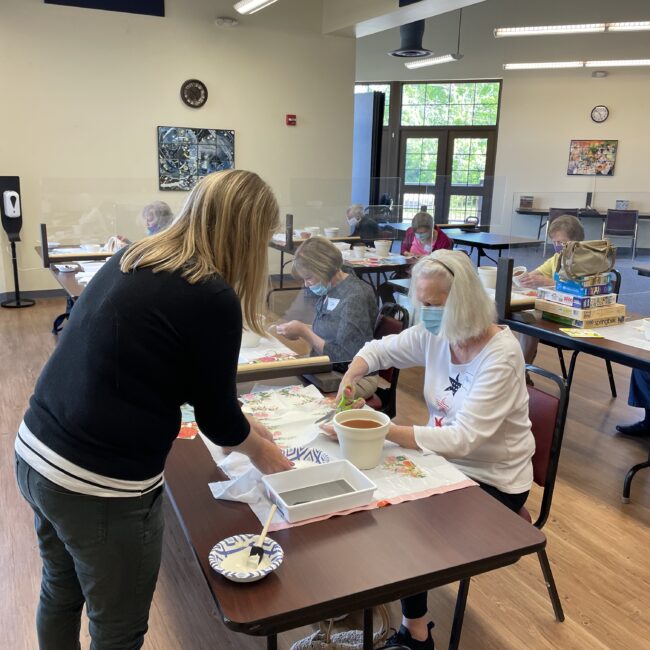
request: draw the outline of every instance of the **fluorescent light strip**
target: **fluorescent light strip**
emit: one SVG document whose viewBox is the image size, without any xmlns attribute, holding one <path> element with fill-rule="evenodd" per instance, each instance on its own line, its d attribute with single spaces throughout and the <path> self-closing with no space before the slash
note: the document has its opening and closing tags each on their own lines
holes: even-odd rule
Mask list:
<svg viewBox="0 0 650 650">
<path fill-rule="evenodd" d="M 585 67 L 629 67 L 650 66 L 650 59 L 631 59 L 631 60 L 587 61 L 585 63 Z"/>
<path fill-rule="evenodd" d="M 592 24 L 562 25 L 546 26 L 515 27 L 495 28 L 494 33 L 495 38 L 508 37 L 543 35 L 554 35 L 584 33 L 600 33 L 606 30 L 606 23 L 594 23 Z"/>
<path fill-rule="evenodd" d="M 635 21 L 633 22 L 619 22 L 607 23 L 607 31 L 614 32 L 645 31 L 650 31 L 650 21 Z"/>
<path fill-rule="evenodd" d="M 405 67 L 409 69 L 414 69 L 457 61 L 461 59 L 464 56 L 460 54 L 448 54 L 440 56 L 424 58 L 405 63 Z"/>
<path fill-rule="evenodd" d="M 541 69 L 583 68 L 586 62 L 580 61 L 568 61 L 566 62 L 546 62 L 524 63 L 507 63 L 503 65 L 503 70 L 518 70 Z"/>
<path fill-rule="evenodd" d="M 510 27 L 496 28 L 494 31 L 494 38 L 545 35 L 580 34 L 610 32 L 650 31 L 650 21 L 633 21 L 629 22 L 594 23 L 586 24 L 542 26 Z"/>
<path fill-rule="evenodd" d="M 234 9 L 241 14 L 252 14 L 276 2 L 278 0 L 241 0 L 234 5 Z"/>
</svg>

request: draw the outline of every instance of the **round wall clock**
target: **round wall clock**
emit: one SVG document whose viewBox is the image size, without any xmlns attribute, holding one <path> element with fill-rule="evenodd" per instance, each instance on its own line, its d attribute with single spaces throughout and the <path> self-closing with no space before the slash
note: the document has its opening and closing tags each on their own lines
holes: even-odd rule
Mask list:
<svg viewBox="0 0 650 650">
<path fill-rule="evenodd" d="M 200 108 L 206 103 L 208 96 L 208 91 L 206 85 L 198 79 L 189 79 L 182 84 L 180 94 L 182 99 L 185 104 L 193 108 Z"/>
<path fill-rule="evenodd" d="M 591 118 L 594 122 L 598 123 L 602 123 L 608 118 L 609 114 L 609 110 L 606 106 L 602 105 L 598 105 L 593 108 L 591 112 Z"/>
</svg>

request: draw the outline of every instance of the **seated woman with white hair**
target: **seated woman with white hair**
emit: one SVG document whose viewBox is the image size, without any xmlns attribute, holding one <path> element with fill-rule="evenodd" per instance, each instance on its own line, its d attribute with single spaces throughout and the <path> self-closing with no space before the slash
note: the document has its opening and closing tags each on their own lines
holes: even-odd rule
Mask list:
<svg viewBox="0 0 650 650">
<path fill-rule="evenodd" d="M 342 390 L 370 372 L 391 367 L 403 368 L 425 366 L 424 398 L 428 411 L 428 421 L 422 425 L 410 426 L 391 424 L 387 438 L 403 447 L 442 455 L 477 483 L 481 488 L 515 512 L 524 505 L 533 479 L 531 458 L 536 448 L 528 415 L 528 397 L 523 356 L 517 340 L 507 327 L 495 324 L 495 304 L 487 295 L 468 256 L 460 251 L 439 250 L 419 261 L 413 269 L 411 298 L 421 322 L 399 334 L 368 342 L 352 361 L 341 383 Z M 427 593 L 402 599 L 403 620 L 400 629 L 388 642 L 415 649 L 430 650 L 434 647 L 431 632 L 434 623 L 427 623 Z M 331 434 L 331 427 L 323 428 Z"/>
</svg>

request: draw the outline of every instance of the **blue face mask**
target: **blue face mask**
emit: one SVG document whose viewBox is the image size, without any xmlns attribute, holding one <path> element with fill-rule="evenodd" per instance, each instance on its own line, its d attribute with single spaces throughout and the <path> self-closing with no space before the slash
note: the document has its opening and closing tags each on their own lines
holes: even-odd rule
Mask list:
<svg viewBox="0 0 650 650">
<path fill-rule="evenodd" d="M 553 244 L 554 250 L 557 254 L 558 253 L 562 252 L 564 248 L 564 244 L 560 243 L 555 243 Z"/>
<path fill-rule="evenodd" d="M 328 286 L 323 285 L 322 283 L 317 283 L 319 284 L 309 286 L 310 291 L 312 291 L 315 295 L 319 296 L 323 296 L 327 294 L 328 290 Z"/>
<path fill-rule="evenodd" d="M 430 234 L 426 233 L 417 233 L 416 231 L 415 236 L 422 244 L 430 239 Z"/>
<path fill-rule="evenodd" d="M 442 320 L 444 313 L 444 306 L 432 306 L 424 307 L 421 307 L 421 317 L 427 331 L 434 335 L 438 335 L 440 330 Z"/>
</svg>

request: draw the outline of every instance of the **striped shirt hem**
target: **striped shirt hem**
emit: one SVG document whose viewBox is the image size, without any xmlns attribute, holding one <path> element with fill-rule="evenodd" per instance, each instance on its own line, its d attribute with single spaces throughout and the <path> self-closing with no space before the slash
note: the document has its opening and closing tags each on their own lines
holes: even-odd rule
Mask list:
<svg viewBox="0 0 650 650">
<path fill-rule="evenodd" d="M 142 481 L 135 481 L 111 478 L 83 468 L 67 460 L 49 448 L 32 433 L 23 421 L 19 428 L 15 443 L 15 451 L 30 467 L 55 484 L 73 492 L 92 496 L 107 497 L 139 497 L 161 486 L 164 482 L 164 476 L 162 472 L 156 476 Z"/>
</svg>

